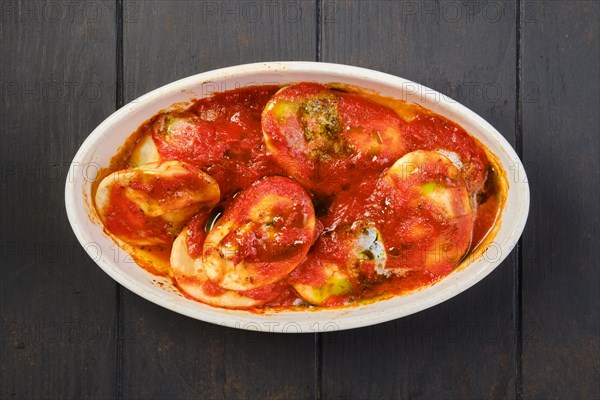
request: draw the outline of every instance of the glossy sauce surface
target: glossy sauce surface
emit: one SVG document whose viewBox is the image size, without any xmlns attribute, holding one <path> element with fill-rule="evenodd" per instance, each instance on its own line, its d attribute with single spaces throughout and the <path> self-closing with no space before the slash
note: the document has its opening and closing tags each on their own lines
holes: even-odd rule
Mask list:
<svg viewBox="0 0 600 400">
<path fill-rule="evenodd" d="M 402 294 L 435 282 L 450 273 L 462 259 L 482 241 L 498 219 L 502 203 L 502 172 L 483 146 L 456 124 L 421 107 L 379 97 L 375 100 L 358 90 L 344 85 L 297 84 L 287 91 L 275 86 L 260 86 L 237 89 L 194 101 L 187 107 L 163 111 L 141 126 L 132 138 L 133 144 L 150 135 L 162 159 L 183 161 L 210 175 L 219 185 L 222 200 L 211 210 L 201 210 L 187 222 L 187 251 L 192 258 L 203 258 L 209 232 L 229 217 L 240 221 L 243 208 L 238 198 L 259 202 L 259 194 L 246 196 L 265 177 L 290 176 L 302 186 L 312 203 L 316 217 L 309 247 L 298 264 L 282 278 L 258 287 L 239 291 L 244 296 L 262 301 L 254 310 L 306 307 L 310 304 L 327 307 L 343 306 Z M 258 261 L 267 256 L 284 258 L 297 256 L 298 231 L 290 234 L 286 227 L 301 226 L 307 210 L 285 210 L 285 220 L 274 219 L 285 231 L 276 244 L 245 233 L 232 233 L 223 239 L 239 245 L 232 263 Z M 155 221 L 134 209 L 129 219 L 118 218 L 118 209 L 105 226 L 111 234 L 140 230 L 171 243 L 176 235 L 171 236 L 163 221 Z M 424 162 L 418 172 L 403 179 L 391 173 L 398 159 L 409 153 L 426 150 L 429 158 L 436 151 L 456 157 L 460 172 L 443 156 L 438 161 Z M 353 254 L 353 247 L 361 240 L 362 235 L 381 242 L 385 249 L 385 269 L 371 250 Z M 452 193 L 449 209 L 457 213 L 448 216 L 431 197 L 436 190 L 443 194 Z M 431 247 L 454 242 L 454 248 L 443 248 L 444 261 L 424 262 Z M 130 164 L 133 145 L 129 144 L 110 168 L 117 171 Z M 111 208 L 133 207 L 122 199 L 122 189 L 116 188 L 111 193 Z M 220 295 L 227 290 L 211 279 L 202 284 L 205 293 Z M 299 294 L 300 287 L 316 288 L 317 300 L 309 301 Z M 305 116 L 312 110 L 327 118 Z M 169 189 L 165 184 L 156 186 L 157 191 Z M 467 206 L 455 198 L 469 198 Z M 306 149 L 296 145 L 300 140 L 307 143 Z M 166 244 L 159 251 L 170 252 Z M 137 263 L 146 267 L 142 256 Z M 334 273 L 326 265 L 336 265 Z M 154 193 L 154 188 L 140 188 Z M 147 268 L 156 274 L 157 268 Z"/>
</svg>

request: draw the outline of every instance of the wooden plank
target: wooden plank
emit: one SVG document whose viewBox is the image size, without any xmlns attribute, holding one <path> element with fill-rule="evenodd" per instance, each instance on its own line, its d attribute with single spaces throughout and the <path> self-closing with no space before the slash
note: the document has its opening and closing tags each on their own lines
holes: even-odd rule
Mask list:
<svg viewBox="0 0 600 400">
<path fill-rule="evenodd" d="M 397 321 L 357 330 L 323 335 L 322 398 L 364 398 L 375 399 L 398 398 L 514 398 L 515 342 L 513 293 L 515 282 L 516 255 L 512 253 L 501 266 L 483 281 L 466 292 L 432 309 Z M 322 6 L 322 60 L 368 67 L 410 79 L 447 94 L 474 110 L 493 124 L 511 143 L 515 144 L 516 20 L 514 4 L 507 2 L 457 2 L 323 1 Z"/>
<path fill-rule="evenodd" d="M 599 36 L 599 3 L 595 1 L 566 1 L 536 2 L 526 0 L 524 4 L 523 51 L 523 80 L 537 83 L 538 93 L 523 99 L 523 152 L 532 193 L 531 211 L 523 239 L 523 275 L 522 284 L 523 330 L 522 393 L 524 398 L 566 399 L 571 398 L 600 398 L 599 376 L 600 318 L 600 275 L 598 264 L 600 243 L 598 227 L 600 223 L 599 196 L 600 99 Z"/>
<path fill-rule="evenodd" d="M 116 394 L 114 339 L 115 283 L 98 268 L 77 242 L 67 220 L 64 204 L 64 186 L 72 157 L 90 131 L 115 109 L 115 11 L 113 2 L 3 1 L 0 6 L 1 99 L 0 104 L 0 253 L 2 276 L 0 280 L 0 398 L 111 398 Z"/>
<path fill-rule="evenodd" d="M 315 4 L 313 0 L 276 1 L 272 2 L 207 1 L 196 4 L 187 0 L 170 1 L 166 0 L 157 0 L 146 3 L 132 0 L 124 2 L 125 49 L 126 63 L 125 89 L 127 98 L 133 99 L 155 88 L 177 79 L 213 69 L 252 62 L 287 60 L 303 60 L 314 61 L 316 50 Z"/>
<path fill-rule="evenodd" d="M 314 391 L 314 335 L 290 336 L 240 331 L 199 322 L 160 308 L 126 291 L 122 303 L 124 325 L 123 362 L 123 398 L 311 398 Z M 215 68 L 251 62 L 283 59 L 312 60 L 316 53 L 315 5 L 313 1 L 255 2 L 212 1 L 196 3 L 185 1 L 125 1 L 124 6 L 124 49 L 126 98 L 130 100 L 156 87 L 183 77 Z"/>
</svg>

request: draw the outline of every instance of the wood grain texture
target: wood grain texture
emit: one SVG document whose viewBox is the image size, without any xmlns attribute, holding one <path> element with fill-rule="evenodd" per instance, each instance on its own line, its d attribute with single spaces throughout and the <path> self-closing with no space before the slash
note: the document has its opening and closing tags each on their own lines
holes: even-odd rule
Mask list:
<svg viewBox="0 0 600 400">
<path fill-rule="evenodd" d="M 316 50 L 315 2 L 311 0 L 260 2 L 226 1 L 205 1 L 196 3 L 186 0 L 173 1 L 161 0 L 142 2 L 133 0 L 124 2 L 124 49 L 126 61 L 125 80 L 126 97 L 131 100 L 153 89 L 178 79 L 213 69 L 247 63 L 266 61 L 303 60 L 314 61 Z"/>
<path fill-rule="evenodd" d="M 599 4 L 595 1 L 411 1 L 371 0 L 193 1 L 183 0 L 27 1 L 7 0 L 0 3 L 0 398 L 127 398 L 262 399 L 509 398 L 542 399 L 599 398 L 600 292 L 598 281 L 600 194 Z M 363 329 L 319 335 L 278 335 L 234 330 L 197 321 L 168 311 L 122 289 L 115 297 L 115 283 L 99 269 L 73 236 L 64 211 L 63 191 L 70 161 L 88 133 L 114 110 L 116 98 L 130 100 L 173 80 L 215 68 L 250 62 L 276 60 L 312 60 L 360 65 L 408 78 L 449 95 L 489 120 L 522 154 L 532 192 L 531 212 L 521 245 L 521 276 L 517 272 L 517 256 L 514 252 L 494 273 L 466 292 L 438 306 L 407 318 Z M 123 48 L 124 72 L 116 67 L 119 48 Z M 524 179 L 515 171 L 509 171 L 509 179 Z"/>
<path fill-rule="evenodd" d="M 322 396 L 328 399 L 356 398 L 375 399 L 400 398 L 510 398 L 515 396 L 514 271 L 517 257 L 512 253 L 490 276 L 466 292 L 434 308 L 403 319 L 380 325 L 346 332 L 325 334 L 323 339 Z M 516 23 L 514 4 L 507 2 L 459 2 L 323 1 L 322 60 L 368 67 L 410 79 L 447 94 L 469 107 L 492 123 L 511 143 L 515 144 Z"/>
<path fill-rule="evenodd" d="M 531 212 L 523 239 L 523 278 L 522 282 L 523 312 L 523 397 L 551 399 L 600 398 L 600 300 L 598 260 L 600 256 L 599 226 L 600 222 L 599 200 L 600 106 L 599 3 L 594 1 L 580 2 L 524 2 L 523 54 L 523 77 L 537 88 L 536 96 L 523 99 L 523 144 L 524 160 L 532 193 Z"/>
<path fill-rule="evenodd" d="M 115 109 L 115 35 L 114 6 L 103 2 L 15 2 L 1 2 L 0 43 L 0 133 L 0 257 L 1 261 L 0 298 L 0 398 L 59 398 L 63 399 L 110 398 L 115 395 L 115 354 L 114 339 L 115 283 L 99 269 L 78 243 L 67 221 L 64 203 L 64 187 L 72 157 L 90 131 Z"/>
<path fill-rule="evenodd" d="M 123 363 L 122 398 L 215 398 L 282 399 L 313 398 L 314 389 L 314 335 L 289 336 L 241 331 L 196 321 L 160 308 L 126 291 L 122 303 L 123 331 Z M 155 1 L 149 2 L 125 1 L 124 6 L 124 50 L 126 99 L 130 100 L 156 87 L 183 77 L 220 67 L 252 62 L 289 59 L 313 60 L 316 53 L 315 5 L 313 1 L 255 2 L 210 1 L 197 3 L 186 1 Z"/>
</svg>

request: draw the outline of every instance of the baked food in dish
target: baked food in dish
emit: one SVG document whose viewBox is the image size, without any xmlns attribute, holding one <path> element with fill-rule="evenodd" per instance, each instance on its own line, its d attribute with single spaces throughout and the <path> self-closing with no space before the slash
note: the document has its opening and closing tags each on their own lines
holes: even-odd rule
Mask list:
<svg viewBox="0 0 600 400">
<path fill-rule="evenodd" d="M 170 277 L 185 296 L 219 307 L 257 310 L 347 306 L 398 295 L 432 284 L 452 272 L 478 246 L 500 217 L 507 182 L 492 153 L 456 124 L 424 108 L 347 85 L 303 82 L 283 87 L 263 85 L 231 90 L 162 111 L 138 128 L 95 185 L 95 206 L 107 232 L 133 252 L 138 264 L 152 272 Z"/>
</svg>

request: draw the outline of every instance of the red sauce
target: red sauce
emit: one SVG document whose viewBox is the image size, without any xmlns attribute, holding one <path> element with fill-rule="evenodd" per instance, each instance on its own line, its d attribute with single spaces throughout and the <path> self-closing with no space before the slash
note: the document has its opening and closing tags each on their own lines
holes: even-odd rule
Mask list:
<svg viewBox="0 0 600 400">
<path fill-rule="evenodd" d="M 148 217 L 140 206 L 126 195 L 127 190 L 135 198 L 143 198 L 145 205 L 151 208 L 159 208 L 163 213 L 183 209 L 194 205 L 193 192 L 201 192 L 207 188 L 209 178 L 204 175 L 200 175 L 201 171 L 192 166 L 187 166 L 185 170 L 172 174 L 167 178 L 154 174 L 135 173 L 123 180 L 109 187 L 109 200 L 105 211 L 106 219 L 106 227 L 114 234 L 126 241 L 134 241 L 139 242 L 144 239 L 156 239 L 163 244 L 170 244 L 178 233 L 173 230 L 174 226 L 160 217 Z"/>
<path fill-rule="evenodd" d="M 208 213 L 199 213 L 191 219 L 188 225 L 188 233 L 187 242 L 188 252 L 190 256 L 194 258 L 198 258 L 202 256 L 202 252 L 205 238 L 207 233 L 206 230 L 206 224 L 210 214 Z"/>
<path fill-rule="evenodd" d="M 223 198 L 227 199 L 235 193 L 249 186 L 262 177 L 281 174 L 281 170 L 268 155 L 262 138 L 261 127 L 261 112 L 268 100 L 279 88 L 275 86 L 264 86 L 253 88 L 244 88 L 216 94 L 211 97 L 195 101 L 187 110 L 178 110 L 156 116 L 147 127 L 163 159 L 172 159 L 189 162 L 209 174 L 218 182 Z M 178 135 L 170 138 L 165 136 L 162 127 L 179 119 L 189 121 L 183 135 Z"/>
<path fill-rule="evenodd" d="M 122 238 L 135 238 L 139 239 L 150 238 L 157 238 L 164 243 L 170 243 L 175 239 L 169 232 L 171 225 L 160 218 L 151 218 L 146 216 L 138 206 L 127 198 L 124 193 L 126 186 L 116 184 L 110 192 L 110 199 L 107 206 L 105 226 L 112 233 Z"/>
<path fill-rule="evenodd" d="M 156 203 L 165 208 L 170 206 L 165 202 L 168 200 L 172 201 L 177 199 L 177 203 L 184 203 L 190 200 L 186 199 L 190 190 L 196 190 L 201 189 L 205 186 L 205 182 L 199 179 L 197 175 L 192 174 L 182 176 L 172 177 L 168 179 L 162 179 L 159 177 L 148 177 L 143 180 L 134 180 L 129 183 L 129 187 L 139 192 L 143 192 L 145 196 L 148 200 Z"/>
<path fill-rule="evenodd" d="M 273 284 L 268 285 L 260 288 L 243 291 L 238 292 L 241 294 L 248 297 L 259 300 L 265 300 L 269 301 L 274 299 L 283 292 L 288 289 L 288 284 L 284 281 L 280 281 Z"/>
<path fill-rule="evenodd" d="M 375 103 L 355 94 L 339 91 L 333 91 L 322 85 L 313 83 L 301 83 L 277 94 L 274 99 L 298 109 L 299 116 L 284 110 L 284 122 L 277 110 L 263 113 L 263 129 L 272 132 L 270 140 L 284 169 L 292 173 L 307 188 L 319 195 L 333 195 L 355 183 L 364 179 L 366 175 L 379 175 L 384 168 L 389 166 L 407 151 L 406 143 L 402 140 L 401 132 L 407 124 L 391 109 Z M 307 148 L 303 149 L 298 143 L 302 143 L 308 138 Z"/>
<path fill-rule="evenodd" d="M 436 150 L 441 148 L 455 152 L 460 156 L 461 160 L 468 168 L 462 171 L 468 188 L 471 192 L 475 192 L 480 189 L 484 185 L 486 171 L 489 165 L 489 161 L 483 148 L 474 138 L 466 133 L 461 127 L 450 121 L 438 115 L 427 113 L 423 113 L 418 115 L 407 127 L 407 139 L 411 151 L 420 149 L 425 150 Z"/>
<path fill-rule="evenodd" d="M 262 288 L 239 292 L 245 296 L 269 301 L 262 308 L 289 308 L 301 299 L 288 282 L 320 285 L 328 278 L 316 266 L 329 262 L 346 265 L 349 259 L 347 243 L 340 228 L 366 218 L 376 226 L 384 238 L 388 252 L 388 265 L 392 268 L 402 268 L 422 258 L 439 235 L 446 235 L 448 240 L 468 241 L 465 248 L 472 249 L 483 240 L 498 217 L 501 204 L 501 181 L 483 146 L 456 124 L 424 109 L 412 120 L 406 121 L 385 105 L 377 104 L 358 94 L 341 91 L 335 97 L 340 120 L 347 132 L 346 140 L 364 150 L 352 155 L 340 147 L 336 156 L 320 163 L 293 148 L 278 163 L 266 147 L 261 126 L 261 115 L 267 103 L 280 88 L 276 86 L 257 86 L 220 93 L 208 98 L 196 100 L 187 109 L 162 112 L 138 129 L 138 135 L 151 134 L 162 158 L 185 161 L 209 174 L 218 182 L 223 197 L 218 209 L 227 210 L 237 194 L 263 177 L 286 174 L 290 170 L 285 157 L 302 159 L 296 171 L 300 182 L 310 193 L 318 218 L 318 239 L 303 263 L 290 274 L 290 278 Z M 464 224 L 460 216 L 454 220 L 443 219 L 434 205 L 426 202 L 414 203 L 414 187 L 436 179 L 451 188 L 459 184 L 429 164 L 419 180 L 403 182 L 394 191 L 378 177 L 403 154 L 419 149 L 430 150 L 445 149 L 456 153 L 465 167 L 462 172 L 468 190 L 476 201 L 473 219 Z M 353 289 L 350 294 L 330 296 L 324 306 L 339 306 L 408 292 L 432 283 L 450 273 L 464 255 L 464 249 L 454 254 L 448 248 L 449 260 L 432 269 L 414 269 L 386 278 L 376 273 L 376 262 L 367 260 L 348 272 Z M 124 198 L 121 187 L 112 191 L 106 228 L 115 234 L 153 236 L 172 241 L 164 222 L 150 219 Z M 216 213 L 201 212 L 188 222 L 188 253 L 195 258 L 201 257 L 208 229 Z M 388 138 L 362 143 L 362 135 L 355 135 L 354 127 L 361 127 L 363 132 L 379 132 L 386 126 L 394 126 L 403 139 L 386 146 Z M 228 239 L 241 243 L 239 259 L 260 260 L 262 255 L 252 237 L 237 238 L 233 233 Z M 292 99 L 311 93 L 321 94 L 323 85 L 307 84 L 288 96 Z M 226 291 L 209 280 L 204 285 L 204 293 L 218 295 Z M 293 250 L 297 233 L 282 237 L 279 246 Z M 141 190 L 155 191 L 158 198 L 172 187 L 155 184 L 152 188 L 136 187 Z M 280 222 L 284 226 L 294 226 L 295 220 L 303 218 L 301 211 Z M 325 178 L 312 185 L 302 178 L 313 179 L 315 172 Z M 312 144 L 318 149 L 332 145 L 318 141 Z M 276 121 L 267 118 L 263 125 L 271 128 Z M 169 126 L 177 128 L 178 135 L 169 135 Z M 288 128 L 293 131 L 299 129 L 291 119 Z M 272 255 L 282 249 L 262 249 Z"/>
<path fill-rule="evenodd" d="M 212 296 L 218 296 L 223 294 L 227 292 L 225 289 L 223 289 L 218 285 L 209 280 L 203 284 L 203 289 L 206 294 Z"/>
</svg>

